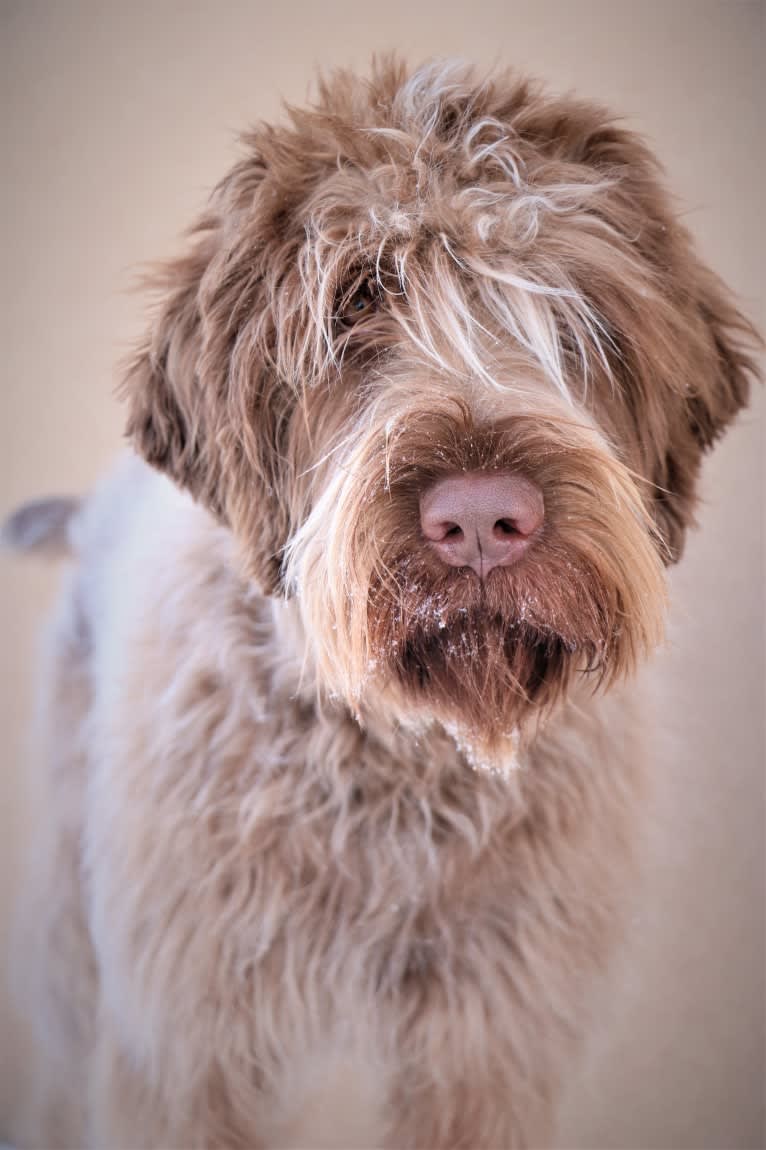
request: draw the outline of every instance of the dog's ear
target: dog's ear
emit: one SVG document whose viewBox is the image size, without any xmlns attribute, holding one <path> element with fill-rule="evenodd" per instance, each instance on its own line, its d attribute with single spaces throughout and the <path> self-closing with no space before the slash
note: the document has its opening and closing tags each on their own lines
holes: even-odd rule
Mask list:
<svg viewBox="0 0 766 1150">
<path fill-rule="evenodd" d="M 681 283 L 688 288 L 688 302 L 680 310 L 678 355 L 681 387 L 667 396 L 666 435 L 662 449 L 658 452 L 654 477 L 654 514 L 667 548 L 668 561 L 676 562 L 682 554 L 686 529 L 694 523 L 697 479 L 703 454 L 709 450 L 748 401 L 751 379 L 759 378 L 759 369 L 753 354 L 760 341 L 752 324 L 738 311 L 725 285 L 699 261 L 688 246 L 685 264 L 681 269 Z"/>
<path fill-rule="evenodd" d="M 750 351 L 759 340 L 753 327 L 734 306 L 725 286 L 708 269 L 697 266 L 693 294 L 707 336 L 708 348 L 708 370 L 696 393 L 691 394 L 687 402 L 687 417 L 695 440 L 702 450 L 710 448 L 742 407 L 748 403 L 750 379 L 758 372 Z"/>
<path fill-rule="evenodd" d="M 240 543 L 248 572 L 267 594 L 281 591 L 281 553 L 288 533 L 289 513 L 279 497 L 281 486 L 277 473 L 281 453 L 276 438 L 285 424 L 285 410 L 263 340 L 252 339 L 252 329 L 265 330 L 261 318 L 267 303 L 259 296 L 259 262 L 266 244 L 259 239 L 263 225 L 253 208 L 254 190 L 262 176 L 253 160 L 236 168 L 215 194 L 211 209 L 191 234 L 191 246 L 186 254 L 159 267 L 148 282 L 159 296 L 159 306 L 148 335 L 127 369 L 121 389 L 128 406 L 127 433 L 137 451 L 233 529 Z"/>
<path fill-rule="evenodd" d="M 128 404 L 127 434 L 137 451 L 153 466 L 162 471 L 204 503 L 220 518 L 224 515 L 224 500 L 220 485 L 220 472 L 215 447 L 215 429 L 210 426 L 210 389 L 217 390 L 216 380 L 202 379 L 203 321 L 201 298 L 202 284 L 220 246 L 218 228 L 200 228 L 189 254 L 160 266 L 151 274 L 150 287 L 160 295 L 160 305 L 145 341 L 129 366 L 121 388 Z"/>
<path fill-rule="evenodd" d="M 605 318 L 615 352 L 613 368 L 638 441 L 641 470 L 651 485 L 650 502 L 670 563 L 681 556 L 686 529 L 694 522 L 697 478 L 703 453 L 715 442 L 748 399 L 750 379 L 761 377 L 754 353 L 763 344 L 754 327 L 736 307 L 729 290 L 699 259 L 691 236 L 677 219 L 658 162 L 640 138 L 584 105 L 570 120 L 569 132 L 556 128 L 556 147 L 566 148 L 567 158 L 603 174 L 610 186 L 600 201 L 601 217 L 611 226 L 616 258 L 595 309 Z M 587 290 L 598 292 L 596 276 Z"/>
</svg>

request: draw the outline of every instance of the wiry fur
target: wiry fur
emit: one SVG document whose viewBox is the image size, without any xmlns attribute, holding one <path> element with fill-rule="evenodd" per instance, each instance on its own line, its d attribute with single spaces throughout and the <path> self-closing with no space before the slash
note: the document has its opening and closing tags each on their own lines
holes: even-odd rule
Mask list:
<svg viewBox="0 0 766 1150">
<path fill-rule="evenodd" d="M 34 915 L 37 931 L 67 956 L 33 982 L 48 1068 L 37 1107 L 38 1139 L 103 1146 L 525 1146 L 549 1141 L 562 1068 L 584 1021 L 589 987 L 616 933 L 645 767 L 623 680 L 661 638 L 664 564 L 680 554 L 701 456 L 746 400 L 753 333 L 674 219 L 650 152 L 595 105 L 552 97 L 508 76 L 478 78 L 462 65 L 433 65 L 414 72 L 384 60 L 367 82 L 341 72 L 322 84 L 317 105 L 245 136 L 245 156 L 218 187 L 185 255 L 157 273 L 160 309 L 124 381 L 135 448 L 178 487 L 131 459 L 77 516 L 79 558 L 52 642 L 49 727 L 67 808 L 38 867 L 37 890 L 60 892 Z M 487 576 L 440 567 L 419 533 L 418 499 L 433 481 L 456 471 L 518 470 L 542 490 L 546 523 L 522 563 Z"/>
</svg>

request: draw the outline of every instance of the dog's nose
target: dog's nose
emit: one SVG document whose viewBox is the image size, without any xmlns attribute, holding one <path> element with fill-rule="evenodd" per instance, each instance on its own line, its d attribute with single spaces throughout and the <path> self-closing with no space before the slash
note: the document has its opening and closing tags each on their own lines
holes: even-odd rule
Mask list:
<svg viewBox="0 0 766 1150">
<path fill-rule="evenodd" d="M 423 533 L 432 548 L 447 566 L 470 567 L 482 577 L 495 567 L 512 565 L 522 557 L 544 520 L 543 495 L 539 488 L 524 476 L 510 472 L 477 472 L 445 476 L 424 492 L 420 500 L 420 520 Z"/>
</svg>

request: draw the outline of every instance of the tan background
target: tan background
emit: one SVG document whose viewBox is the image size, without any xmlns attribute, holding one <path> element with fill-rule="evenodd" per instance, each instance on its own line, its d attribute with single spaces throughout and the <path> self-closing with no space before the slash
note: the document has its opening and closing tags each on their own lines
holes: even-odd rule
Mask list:
<svg viewBox="0 0 766 1150">
<path fill-rule="evenodd" d="M 736 290 L 750 314 L 762 324 L 763 213 L 763 8 L 747 0 L 535 0 L 383 0 L 286 0 L 282 5 L 228 0 L 134 0 L 124 3 L 72 0 L 0 0 L 2 304 L 0 308 L 0 511 L 31 495 L 87 488 L 119 448 L 122 416 L 112 395 L 114 366 L 140 328 L 141 303 L 124 292 L 136 263 L 174 250 L 175 238 L 234 155 L 234 132 L 254 118 L 275 115 L 280 95 L 303 100 L 316 63 L 365 65 L 373 49 L 397 47 L 413 60 L 448 54 L 510 63 L 612 103 L 654 141 L 705 254 Z M 599 1040 L 583 1077 L 573 1082 L 563 1144 L 587 1147 L 764 1147 L 764 802 L 763 407 L 762 396 L 705 467 L 702 524 L 673 580 L 674 620 L 669 647 L 660 657 L 662 680 L 657 744 L 661 799 L 654 818 L 647 893 Z M 35 635 L 56 580 L 53 571 L 3 560 L 0 566 L 0 939 L 5 936 L 21 846 L 35 832 L 25 788 L 24 732 L 29 726 Z M 8 1109 L 25 1077 L 8 1005 L 0 1016 L 0 1105 Z"/>
</svg>

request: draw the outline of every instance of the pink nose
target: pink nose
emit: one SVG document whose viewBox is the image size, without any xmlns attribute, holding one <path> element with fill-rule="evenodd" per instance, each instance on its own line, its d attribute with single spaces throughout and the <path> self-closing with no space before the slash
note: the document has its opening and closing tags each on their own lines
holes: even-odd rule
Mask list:
<svg viewBox="0 0 766 1150">
<path fill-rule="evenodd" d="M 423 533 L 432 548 L 448 566 L 470 567 L 482 577 L 495 567 L 512 565 L 522 557 L 544 520 L 543 494 L 529 479 L 511 472 L 477 472 L 446 476 L 424 492 L 420 500 L 420 520 Z"/>
</svg>

